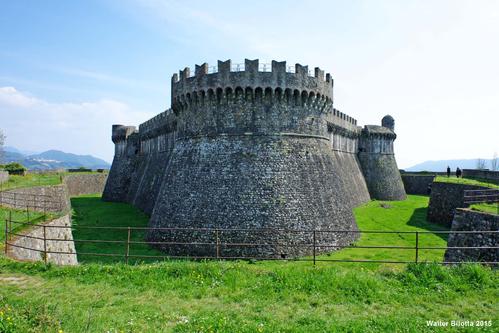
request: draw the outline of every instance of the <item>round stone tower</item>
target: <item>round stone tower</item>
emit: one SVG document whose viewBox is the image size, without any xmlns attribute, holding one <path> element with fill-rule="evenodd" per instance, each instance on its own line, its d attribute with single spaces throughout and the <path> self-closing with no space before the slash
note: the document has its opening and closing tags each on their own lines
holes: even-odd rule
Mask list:
<svg viewBox="0 0 499 333">
<path fill-rule="evenodd" d="M 246 60 L 244 65 L 232 65 L 230 61 L 218 61 L 218 70 L 210 74 L 208 64 L 196 66 L 194 76 L 187 68 L 172 77 L 172 108 L 176 116 L 177 135 L 175 144 L 150 221 L 150 227 L 161 228 L 149 232 L 148 241 L 177 243 L 157 246 L 173 255 L 214 255 L 216 249 L 211 245 L 179 245 L 183 242 L 213 243 L 217 240 L 221 241 L 220 256 L 229 257 L 245 256 L 266 257 L 271 256 L 290 257 L 312 253 L 305 245 L 312 244 L 313 230 L 357 230 L 351 208 L 348 184 L 342 180 L 337 169 L 328 131 L 328 118 L 333 111 L 333 79 L 317 67 L 311 76 L 307 66 L 296 65 L 292 70 L 283 62 L 272 61 L 271 66 L 263 66 L 256 60 Z M 317 233 L 318 251 L 331 251 L 331 247 L 321 249 L 320 244 L 343 246 L 353 242 L 357 234 L 344 233 Z M 184 233 L 166 229 L 171 228 L 200 228 L 199 232 Z M 224 243 L 257 243 L 261 246 L 229 246 Z M 204 232 L 201 228 L 220 228 L 220 232 Z M 304 230 L 301 232 L 290 232 L 284 229 Z"/>
<path fill-rule="evenodd" d="M 126 196 L 129 187 L 131 175 L 133 173 L 134 167 L 132 161 L 138 153 L 139 147 L 139 139 L 136 128 L 135 126 L 126 126 L 117 124 L 112 126 L 112 140 L 115 145 L 115 152 L 113 160 L 113 166 L 108 177 L 114 181 L 110 182 L 107 182 L 103 192 L 102 198 L 107 201 L 126 201 Z"/>
<path fill-rule="evenodd" d="M 373 199 L 384 200 L 402 200 L 406 198 L 406 195 L 402 180 L 395 160 L 393 144 L 396 137 L 394 130 L 395 121 L 390 115 L 386 115 L 382 120 L 382 126 L 374 125 L 366 125 L 363 129 L 359 141 L 359 150 L 358 157 L 370 195 Z"/>
</svg>

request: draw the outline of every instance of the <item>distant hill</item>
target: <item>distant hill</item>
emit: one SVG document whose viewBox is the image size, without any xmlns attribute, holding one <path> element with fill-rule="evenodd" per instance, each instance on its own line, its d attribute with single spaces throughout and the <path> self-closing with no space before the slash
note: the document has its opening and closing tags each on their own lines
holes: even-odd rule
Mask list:
<svg viewBox="0 0 499 333">
<path fill-rule="evenodd" d="M 455 160 L 445 160 L 427 161 L 420 163 L 408 168 L 404 168 L 405 171 L 436 171 L 445 172 L 448 165 L 453 171 L 458 167 L 462 169 L 475 169 L 477 165 L 477 159 L 457 159 Z M 491 160 L 484 159 L 486 168 L 491 168 Z"/>
<path fill-rule="evenodd" d="M 3 160 L 4 163 L 17 162 L 21 163 L 30 170 L 40 170 L 76 168 L 83 167 L 93 169 L 97 169 L 101 168 L 106 169 L 110 169 L 110 164 L 103 160 L 89 155 L 80 155 L 54 150 L 49 150 L 38 154 L 26 155 L 21 153 L 21 151 L 11 147 L 5 148 Z"/>
</svg>

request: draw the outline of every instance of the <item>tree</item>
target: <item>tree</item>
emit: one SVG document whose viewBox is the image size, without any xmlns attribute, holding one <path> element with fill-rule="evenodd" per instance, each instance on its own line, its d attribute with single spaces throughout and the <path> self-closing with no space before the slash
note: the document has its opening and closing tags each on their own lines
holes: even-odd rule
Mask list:
<svg viewBox="0 0 499 333">
<path fill-rule="evenodd" d="M 498 153 L 496 152 L 494 152 L 493 157 L 491 160 L 491 170 L 495 171 L 499 171 L 499 162 Z"/>
<path fill-rule="evenodd" d="M 0 164 L 3 160 L 4 154 L 4 148 L 5 138 L 6 138 L 2 130 L 0 128 Z"/>
<path fill-rule="evenodd" d="M 486 167 L 486 163 L 484 159 L 479 159 L 481 158 L 477 159 L 476 164 L 476 169 L 485 169 Z"/>
</svg>

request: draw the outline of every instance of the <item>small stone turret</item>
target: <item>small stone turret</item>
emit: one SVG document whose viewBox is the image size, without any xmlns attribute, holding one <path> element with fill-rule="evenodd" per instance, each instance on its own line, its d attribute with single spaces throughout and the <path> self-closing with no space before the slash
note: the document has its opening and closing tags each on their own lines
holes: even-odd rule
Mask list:
<svg viewBox="0 0 499 333">
<path fill-rule="evenodd" d="M 393 132 L 395 131 L 395 122 L 393 117 L 389 115 L 387 115 L 382 118 L 382 126 L 389 129 Z"/>
<path fill-rule="evenodd" d="M 374 125 L 366 125 L 362 130 L 359 140 L 359 148 L 358 157 L 370 195 L 373 199 L 386 200 L 401 200 L 405 199 L 406 195 L 400 173 L 395 160 L 393 143 L 396 138 L 394 131 L 394 118 L 388 115 L 382 118 L 382 126 Z"/>
</svg>

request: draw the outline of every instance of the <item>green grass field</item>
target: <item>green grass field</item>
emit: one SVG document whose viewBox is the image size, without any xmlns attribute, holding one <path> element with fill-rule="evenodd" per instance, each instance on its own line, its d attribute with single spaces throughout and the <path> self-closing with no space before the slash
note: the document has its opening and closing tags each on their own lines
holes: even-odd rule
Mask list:
<svg viewBox="0 0 499 333">
<path fill-rule="evenodd" d="M 0 257 L 0 332 L 449 332 L 495 332 L 498 328 L 499 273 L 488 268 L 476 265 L 446 267 L 435 264 L 415 264 L 403 265 L 319 262 L 315 267 L 311 262 L 239 261 L 169 261 L 145 264 L 126 265 L 88 257 L 78 258 L 85 263 L 76 267 L 57 267 L 40 263 L 21 263 Z M 371 202 L 354 210 L 361 230 L 441 230 L 438 226 L 425 222 L 428 197 L 410 195 L 405 202 Z M 147 217 L 129 205 L 103 202 L 96 196 L 72 198 L 75 225 L 146 225 Z M 388 250 L 345 249 L 323 258 L 392 258 L 412 260 L 414 253 Z M 440 329 L 428 327 L 426 320 L 491 320 L 492 326 L 479 329 L 467 327 Z M 413 244 L 413 236 L 386 236 L 381 238 L 365 234 L 356 244 Z M 75 231 L 75 237 L 122 239 L 123 235 L 116 233 Z M 432 233 L 419 240 L 425 244 L 445 245 L 446 240 Z M 90 244 L 77 246 L 78 251 L 124 251 L 121 244 L 106 249 L 91 248 Z M 421 255 L 427 260 L 441 260 L 442 250 Z M 136 252 L 153 253 L 150 249 L 140 247 Z"/>
<path fill-rule="evenodd" d="M 8 181 L 0 185 L 0 191 L 3 190 L 9 189 L 26 187 L 41 186 L 56 185 L 61 184 L 62 180 L 61 178 L 64 173 L 53 173 L 41 174 L 33 173 L 29 173 L 24 176 L 16 175 L 10 175 Z"/>
<path fill-rule="evenodd" d="M 485 212 L 495 214 L 499 214 L 499 203 L 482 203 L 478 204 L 474 204 L 470 206 L 470 209 Z"/>
<path fill-rule="evenodd" d="M 73 234 L 75 239 L 98 240 L 127 241 L 127 230 L 85 229 L 78 229 L 78 227 L 95 226 L 120 227 L 118 226 L 147 227 L 148 217 L 130 205 L 121 203 L 102 202 L 98 196 L 91 195 L 72 198 L 72 206 L 74 210 L 73 223 L 75 227 Z M 445 229 L 438 225 L 426 222 L 426 211 L 428 203 L 428 197 L 410 195 L 406 201 L 386 202 L 373 201 L 361 207 L 355 209 L 354 213 L 360 230 L 383 231 L 414 231 L 425 232 Z M 414 261 L 415 257 L 415 249 L 378 249 L 350 248 L 328 255 L 321 255 L 318 259 L 337 260 L 352 260 Z M 120 257 L 115 257 L 80 255 L 78 259 L 82 262 L 101 262 L 106 263 L 120 261 L 124 261 L 126 243 L 76 243 L 78 253 L 95 253 L 120 254 Z M 361 239 L 354 244 L 358 246 L 398 246 L 415 247 L 415 234 L 362 234 Z M 447 234 L 420 233 L 419 238 L 419 246 L 446 247 Z M 151 248 L 144 244 L 131 244 L 130 249 L 130 255 L 162 255 L 162 253 Z M 419 250 L 419 261 L 442 261 L 444 250 Z M 144 241 L 144 232 L 134 230 L 131 235 L 131 241 Z M 145 257 L 137 261 L 151 261 Z"/>
<path fill-rule="evenodd" d="M 465 178 L 457 178 L 454 176 L 449 177 L 443 176 L 437 176 L 434 181 L 437 182 L 455 183 L 460 184 L 474 185 L 487 187 L 494 188 L 499 188 L 499 185 L 498 185 L 486 180 L 482 180 Z"/>
</svg>

